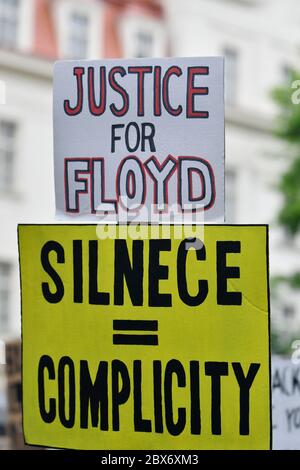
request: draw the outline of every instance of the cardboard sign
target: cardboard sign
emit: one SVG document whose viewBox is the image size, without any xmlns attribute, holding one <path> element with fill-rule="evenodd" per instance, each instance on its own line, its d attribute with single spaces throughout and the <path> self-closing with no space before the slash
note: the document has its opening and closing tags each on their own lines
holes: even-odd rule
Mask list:
<svg viewBox="0 0 300 470">
<path fill-rule="evenodd" d="M 85 225 L 19 226 L 19 237 L 22 295 L 23 365 L 23 394 L 25 442 L 49 446 L 82 449 L 268 449 L 271 435 L 268 312 L 267 226 L 222 226 L 190 227 L 174 226 L 170 227 L 142 226 L 138 236 L 125 227 L 105 227 L 101 233 L 95 226 Z"/>
<path fill-rule="evenodd" d="M 272 394 L 273 416 L 273 448 L 280 450 L 300 450 L 300 364 L 293 364 L 291 360 L 278 357 L 272 357 Z"/>
<path fill-rule="evenodd" d="M 56 63 L 54 71 L 54 153 L 56 202 L 57 216 L 61 218 L 79 216 L 84 220 L 112 221 L 173 222 L 182 223 L 200 221 L 219 222 L 224 221 L 224 141 L 223 58 L 169 58 L 165 59 L 143 59 L 88 61 L 61 61 Z"/>
</svg>

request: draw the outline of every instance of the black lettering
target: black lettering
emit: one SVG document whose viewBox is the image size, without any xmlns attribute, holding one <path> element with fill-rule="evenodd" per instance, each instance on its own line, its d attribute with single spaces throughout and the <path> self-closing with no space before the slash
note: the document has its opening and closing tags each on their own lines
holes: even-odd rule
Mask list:
<svg viewBox="0 0 300 470">
<path fill-rule="evenodd" d="M 201 304 L 206 299 L 208 292 L 208 284 L 207 280 L 198 281 L 198 292 L 195 296 L 191 296 L 188 291 L 187 285 L 186 270 L 186 263 L 188 251 L 194 246 L 190 246 L 190 242 L 194 242 L 202 244 L 201 248 L 196 250 L 196 256 L 198 261 L 206 259 L 206 253 L 204 244 L 197 239 L 191 240 L 186 239 L 181 242 L 178 250 L 177 259 L 177 272 L 178 292 L 181 299 L 186 305 L 193 306 L 197 306 Z"/>
<path fill-rule="evenodd" d="M 135 360 L 133 363 L 134 390 L 134 428 L 136 432 L 151 432 L 151 420 L 147 419 L 143 419 L 142 414 L 142 375 L 141 364 L 142 364 L 140 360 Z"/>
<path fill-rule="evenodd" d="M 272 382 L 272 391 L 275 392 L 273 391 L 277 388 L 285 395 L 289 396 L 290 394 L 287 388 L 287 386 L 285 382 L 286 376 L 285 371 L 286 373 L 286 369 L 283 370 L 282 377 L 279 369 L 276 369 L 274 375 L 273 373 Z"/>
<path fill-rule="evenodd" d="M 38 392 L 39 408 L 41 417 L 45 423 L 52 423 L 56 416 L 56 401 L 54 398 L 50 398 L 49 401 L 48 411 L 46 410 L 45 397 L 45 377 L 44 373 L 46 368 L 48 372 L 48 376 L 49 380 L 55 380 L 55 372 L 54 365 L 53 361 L 51 357 L 47 355 L 43 355 L 40 359 L 38 369 Z"/>
<path fill-rule="evenodd" d="M 177 376 L 178 387 L 186 387 L 186 381 L 185 372 L 181 363 L 177 360 L 172 359 L 166 365 L 164 386 L 165 394 L 165 409 L 166 425 L 168 430 L 171 435 L 176 436 L 182 433 L 185 427 L 186 421 L 186 412 L 185 408 L 178 408 L 178 417 L 177 422 L 174 421 L 173 404 L 173 380 L 172 378 L 173 374 Z"/>
<path fill-rule="evenodd" d="M 73 243 L 73 290 L 74 294 L 73 295 L 74 303 L 83 303 L 83 278 L 82 255 L 82 240 L 74 240 Z"/>
<path fill-rule="evenodd" d="M 160 240 L 150 240 L 149 253 L 149 269 L 148 276 L 149 280 L 148 287 L 149 306 L 158 307 L 163 307 L 172 306 L 172 299 L 171 294 L 159 292 L 159 281 L 164 279 L 168 279 L 168 266 L 162 265 L 159 262 L 159 256 L 161 251 L 171 251 L 171 239 L 162 239 Z"/>
<path fill-rule="evenodd" d="M 292 424 L 292 419 L 294 412 L 294 411 L 292 408 L 291 410 L 289 409 L 284 410 L 286 411 L 287 422 L 288 432 L 291 432 L 293 427 Z"/>
<path fill-rule="evenodd" d="M 140 130 L 138 124 L 134 122 L 130 122 L 126 127 L 125 134 L 125 141 L 127 149 L 130 152 L 134 152 L 139 148 L 140 142 Z M 131 146 L 130 143 L 129 135 L 131 127 L 135 129 L 135 137 L 136 135 L 135 141 L 135 145 Z"/>
<path fill-rule="evenodd" d="M 300 368 L 298 367 L 294 369 L 292 369 L 292 394 L 295 394 L 295 392 L 300 392 L 300 380 L 299 376 Z"/>
<path fill-rule="evenodd" d="M 113 431 L 119 431 L 120 427 L 119 410 L 119 406 L 127 401 L 130 395 L 130 380 L 127 368 L 125 364 L 121 361 L 117 360 L 113 360 L 112 363 L 112 411 Z M 122 381 L 122 385 L 119 390 L 119 377 Z"/>
<path fill-rule="evenodd" d="M 190 387 L 191 409 L 191 413 L 190 417 L 191 421 L 191 434 L 195 434 L 197 435 L 201 434 L 201 425 L 200 402 L 200 386 L 199 365 L 199 361 L 190 361 Z"/>
<path fill-rule="evenodd" d="M 155 144 L 154 141 L 155 132 L 155 128 L 154 124 L 150 123 L 142 123 L 142 138 L 141 149 L 144 153 L 145 151 L 145 141 L 147 140 L 151 152 L 155 152 L 156 150 Z M 145 131 L 149 129 L 151 131 L 147 134 Z"/>
<path fill-rule="evenodd" d="M 121 137 L 120 136 L 116 136 L 115 131 L 117 129 L 121 129 L 125 127 L 125 125 L 123 124 L 115 124 L 117 125 L 112 125 L 111 134 L 111 153 L 114 153 L 115 151 L 115 145 L 116 141 L 120 141 L 121 139 Z"/>
<path fill-rule="evenodd" d="M 89 243 L 89 303 L 96 305 L 109 305 L 109 293 L 98 292 L 98 241 L 92 240 Z"/>
<path fill-rule="evenodd" d="M 52 251 L 56 253 L 57 257 L 57 263 L 64 263 L 65 261 L 64 248 L 57 242 L 53 241 L 49 241 L 42 247 L 41 254 L 41 263 L 45 271 L 50 277 L 55 285 L 56 291 L 52 293 L 49 287 L 49 284 L 45 282 L 42 283 L 42 290 L 44 298 L 50 303 L 57 303 L 61 301 L 64 295 L 64 286 L 62 281 L 59 275 L 52 266 L 49 259 L 49 255 Z"/>
<path fill-rule="evenodd" d="M 162 406 L 162 372 L 161 361 L 157 361 L 153 361 L 154 395 L 154 408 L 155 412 L 154 416 L 155 426 L 155 433 L 163 433 Z"/>
<path fill-rule="evenodd" d="M 240 276 L 240 271 L 239 267 L 228 267 L 226 261 L 226 257 L 227 253 L 241 253 L 241 246 L 240 241 L 218 241 L 217 244 L 217 303 L 220 305 L 242 305 L 242 296 L 241 292 L 229 292 L 227 289 L 227 279 L 238 279 Z"/>
<path fill-rule="evenodd" d="M 114 270 L 115 274 L 114 281 L 114 301 L 115 305 L 124 305 L 124 279 L 126 279 L 126 283 L 132 304 L 136 306 L 140 306 L 143 305 L 143 240 L 133 240 L 132 245 L 132 264 L 131 266 L 128 250 L 127 240 L 115 240 L 115 265 Z"/>
<path fill-rule="evenodd" d="M 205 362 L 205 373 L 207 376 L 211 376 L 211 429 L 213 435 L 221 435 L 221 379 L 220 381 L 221 376 L 228 376 L 228 363 L 224 362 Z"/>
<path fill-rule="evenodd" d="M 59 417 L 62 425 L 67 428 L 71 428 L 74 426 L 75 418 L 75 373 L 74 364 L 71 358 L 67 356 L 65 356 L 60 359 L 58 367 L 58 385 L 59 407 Z M 66 416 L 65 397 L 66 393 L 65 372 L 66 367 L 68 370 L 68 386 L 69 392 L 68 397 L 68 417 Z"/>
<path fill-rule="evenodd" d="M 104 431 L 108 431 L 108 363 L 104 361 L 100 361 L 94 383 L 92 382 L 89 371 L 88 362 L 85 360 L 81 360 L 80 363 L 80 427 L 86 429 L 88 428 L 88 417 L 89 405 L 91 412 L 91 421 L 93 427 L 97 427 L 99 422 L 99 410 L 100 412 L 100 429 Z"/>
<path fill-rule="evenodd" d="M 249 399 L 250 389 L 252 385 L 258 371 L 261 365 L 257 363 L 251 363 L 248 371 L 247 376 L 245 376 L 241 365 L 239 362 L 234 363 L 232 365 L 234 372 L 240 388 L 240 435 L 249 435 Z"/>
</svg>

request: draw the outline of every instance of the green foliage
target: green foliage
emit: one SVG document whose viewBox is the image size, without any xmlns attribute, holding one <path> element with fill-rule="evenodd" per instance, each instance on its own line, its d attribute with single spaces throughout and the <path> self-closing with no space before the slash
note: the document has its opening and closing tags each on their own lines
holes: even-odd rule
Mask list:
<svg viewBox="0 0 300 470">
<path fill-rule="evenodd" d="M 279 184 L 279 188 L 284 198 L 284 203 L 282 208 L 279 213 L 278 218 L 279 223 L 286 228 L 291 235 L 295 235 L 300 229 L 300 155 L 292 160 L 288 169 L 281 177 Z M 300 118 L 299 120 L 299 136 L 300 134 Z"/>
<path fill-rule="evenodd" d="M 271 336 L 271 350 L 272 354 L 275 354 L 284 355 L 288 352 L 287 350 L 288 348 L 285 342 L 283 342 L 281 334 L 273 328 L 272 327 Z"/>
<path fill-rule="evenodd" d="M 288 156 L 290 163 L 286 172 L 281 176 L 278 186 L 283 196 L 283 205 L 279 213 L 278 218 L 279 223 L 293 236 L 297 234 L 300 230 L 300 105 L 293 104 L 292 97 L 292 93 L 296 91 L 292 87 L 292 82 L 300 79 L 300 75 L 293 71 L 290 81 L 284 86 L 275 89 L 272 94 L 274 99 L 279 106 L 280 112 L 275 131 L 275 135 L 290 145 L 290 156 Z"/>
<path fill-rule="evenodd" d="M 280 108 L 277 125 L 274 133 L 279 137 L 292 144 L 300 144 L 300 135 L 299 131 L 300 127 L 300 105 L 293 104 L 292 98 L 292 94 L 297 90 L 291 86 L 296 80 L 300 80 L 300 73 L 292 72 L 289 80 L 283 86 L 275 88 L 272 93 L 273 98 Z M 299 147 L 298 151 L 300 151 Z"/>
<path fill-rule="evenodd" d="M 300 272 L 296 272 L 289 276 L 279 276 L 273 277 L 271 284 L 271 288 L 272 286 L 275 292 L 276 292 L 278 285 L 284 283 L 288 284 L 291 288 L 295 289 L 299 289 L 300 287 Z"/>
<path fill-rule="evenodd" d="M 297 89 L 300 85 L 300 81 L 295 84 L 297 88 L 293 88 L 292 83 L 300 79 L 300 74 L 296 72 L 291 72 L 290 81 L 283 86 L 274 90 L 272 94 L 275 101 L 279 107 L 279 116 L 276 124 L 275 135 L 287 144 L 287 155 L 283 155 L 287 162 L 287 170 L 279 177 L 278 188 L 283 197 L 283 203 L 278 215 L 278 223 L 285 229 L 287 233 L 293 237 L 300 233 L 300 104 L 293 103 L 292 95 Z M 299 338 L 299 332 L 278 332 L 272 324 L 271 340 L 272 352 L 280 354 L 290 354 L 293 338 Z M 288 276 L 279 276 L 272 279 L 272 297 L 275 303 L 279 285 L 285 283 L 293 289 L 300 289 L 300 271 Z"/>
<path fill-rule="evenodd" d="M 284 356 L 290 356 L 293 351 L 292 346 L 293 341 L 299 339 L 299 335 L 292 336 L 283 334 L 282 333 L 278 331 L 273 327 L 271 333 L 271 350 L 272 354 L 278 354 Z"/>
</svg>

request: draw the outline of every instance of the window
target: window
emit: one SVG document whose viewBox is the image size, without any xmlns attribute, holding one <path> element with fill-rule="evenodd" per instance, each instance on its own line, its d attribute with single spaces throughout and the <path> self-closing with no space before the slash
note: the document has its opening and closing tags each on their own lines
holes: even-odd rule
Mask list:
<svg viewBox="0 0 300 470">
<path fill-rule="evenodd" d="M 149 32 L 139 30 L 136 34 L 135 40 L 136 46 L 136 50 L 135 57 L 140 58 L 146 57 L 150 57 L 152 55 L 153 47 L 153 35 Z"/>
<path fill-rule="evenodd" d="M 19 4 L 19 0 L 0 0 L 0 44 L 10 46 L 15 46 L 17 42 L 18 18 Z"/>
<path fill-rule="evenodd" d="M 13 165 L 15 157 L 15 147 L 16 127 L 14 123 L 5 121 L 0 121 L 0 190 L 9 190 L 12 185 Z"/>
<path fill-rule="evenodd" d="M 237 199 L 236 200 L 237 192 L 236 188 L 237 184 L 237 178 L 236 171 L 232 169 L 229 169 L 226 173 L 226 199 L 225 197 L 226 205 L 226 222 L 230 223 L 234 223 L 236 220 L 236 213 L 237 209 L 236 205 Z"/>
<path fill-rule="evenodd" d="M 6 263 L 0 262 L 0 336 L 7 332 L 8 328 L 9 316 L 9 308 L 10 286 L 10 280 L 11 268 L 10 264 Z"/>
<path fill-rule="evenodd" d="M 77 13 L 72 13 L 70 21 L 70 30 L 69 39 L 68 56 L 75 59 L 82 59 L 87 57 L 88 53 L 88 44 L 89 24 L 89 20 L 87 16 L 83 14 Z"/>
<path fill-rule="evenodd" d="M 232 48 L 225 48 L 223 53 L 225 60 L 225 99 L 227 103 L 232 104 L 236 101 L 237 81 L 238 55 L 237 51 Z"/>
</svg>

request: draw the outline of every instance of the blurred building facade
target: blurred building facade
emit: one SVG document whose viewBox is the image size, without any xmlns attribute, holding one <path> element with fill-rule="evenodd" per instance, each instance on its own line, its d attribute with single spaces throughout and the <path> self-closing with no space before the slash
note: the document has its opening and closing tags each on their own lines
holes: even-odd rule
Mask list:
<svg viewBox="0 0 300 470">
<path fill-rule="evenodd" d="M 163 56 L 167 54 L 168 46 L 163 7 L 155 1 L 93 0 L 0 0 L 0 215 L 2 222 L 0 240 L 0 341 L 20 334 L 20 304 L 16 229 L 19 222 L 54 222 L 54 188 L 52 154 L 52 74 L 53 62 L 58 59 L 86 58 Z M 5 367 L 0 362 L 0 448 L 5 421 L 8 432 L 21 428 L 20 420 L 13 425 L 9 416 L 5 390 L 10 384 L 10 379 L 4 380 Z"/>
<path fill-rule="evenodd" d="M 54 59 L 79 58 L 224 55 L 226 59 L 226 198 L 227 223 L 271 223 L 271 274 L 285 274 L 297 269 L 299 263 L 296 242 L 288 241 L 275 223 L 276 213 L 282 200 L 275 187 L 277 176 L 285 166 L 285 148 L 272 137 L 272 127 L 276 111 L 269 92 L 274 86 L 284 82 L 292 68 L 298 65 L 300 46 L 300 6 L 297 0 L 149 0 L 0 0 L 0 215 L 2 220 L 0 235 L 0 338 L 20 334 L 20 307 L 16 227 L 19 222 L 54 222 L 54 190 L 52 152 L 52 68 Z M 279 303 L 277 320 L 281 327 L 296 331 L 300 326 L 300 315 L 296 307 L 298 298 L 286 293 Z"/>
<path fill-rule="evenodd" d="M 172 55 L 183 56 L 187 55 L 194 56 L 221 55 L 225 57 L 225 92 L 226 116 L 225 149 L 226 184 L 225 188 L 226 208 L 226 222 L 231 223 L 270 223 L 270 269 L 271 277 L 290 274 L 299 270 L 300 261 L 299 252 L 299 240 L 290 240 L 277 224 L 277 214 L 282 202 L 281 196 L 276 187 L 278 177 L 286 167 L 288 159 L 288 149 L 273 136 L 278 111 L 271 96 L 271 91 L 278 86 L 288 86 L 291 70 L 299 68 L 300 42 L 300 31 L 298 27 L 300 16 L 300 4 L 295 0 L 200 0 L 189 0 L 188 4 L 179 0 L 165 0 L 167 22 L 169 29 Z M 272 326 L 278 330 L 283 340 L 292 336 L 300 337 L 300 295 L 283 285 L 273 297 L 272 314 Z"/>
<path fill-rule="evenodd" d="M 156 1 L 92 0 L 0 0 L 0 78 L 2 85 L 2 103 L 0 107 L 0 212 L 4 225 L 1 232 L 0 255 L 0 336 L 20 331 L 20 307 L 16 234 L 16 227 L 18 222 L 52 222 L 54 214 L 54 190 L 52 152 L 52 74 L 53 62 L 58 59 L 118 57 L 127 56 L 137 57 L 166 55 L 168 47 L 168 40 L 162 8 Z"/>
</svg>

